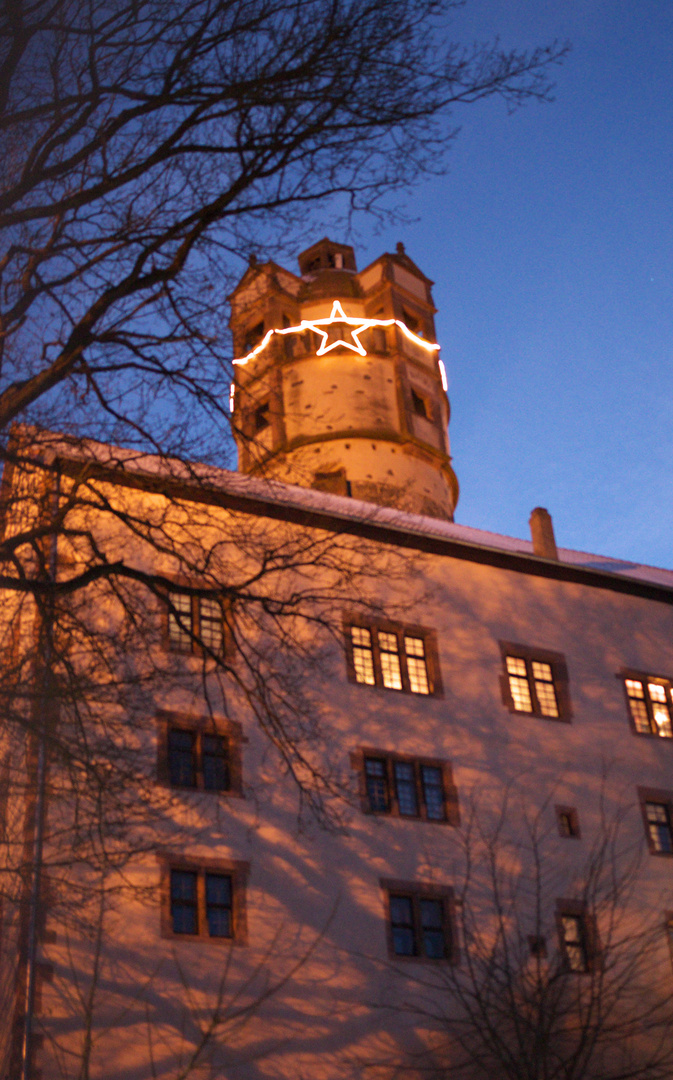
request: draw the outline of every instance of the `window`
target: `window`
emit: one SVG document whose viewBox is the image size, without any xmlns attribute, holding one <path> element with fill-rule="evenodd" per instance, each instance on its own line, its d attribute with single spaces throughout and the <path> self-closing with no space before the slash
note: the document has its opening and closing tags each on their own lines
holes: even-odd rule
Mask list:
<svg viewBox="0 0 673 1080">
<path fill-rule="evenodd" d="M 356 683 L 422 695 L 441 695 L 435 635 L 419 628 L 402 628 L 391 624 L 371 625 L 360 623 L 346 625 L 346 638 L 349 678 Z"/>
<path fill-rule="evenodd" d="M 556 901 L 556 915 L 560 949 L 566 970 L 579 973 L 595 970 L 601 966 L 600 948 L 595 920 L 582 901 L 567 899 Z"/>
<path fill-rule="evenodd" d="M 412 409 L 415 415 L 419 416 L 425 419 L 430 419 L 428 403 L 426 399 L 412 388 L 411 391 Z"/>
<path fill-rule="evenodd" d="M 585 972 L 589 970 L 589 959 L 585 919 L 584 914 L 561 912 L 559 918 L 561 933 L 561 945 L 566 965 L 569 970 L 576 972 Z"/>
<path fill-rule="evenodd" d="M 157 768 L 159 780 L 168 787 L 197 790 L 242 796 L 241 755 L 242 732 L 239 724 L 221 717 L 196 717 L 186 714 L 161 711 L 158 715 L 158 757 Z"/>
<path fill-rule="evenodd" d="M 512 712 L 522 712 L 550 719 L 569 720 L 571 715 L 568 688 L 567 671 L 564 658 L 559 654 L 529 649 L 524 646 L 501 642 L 504 670 L 502 679 L 503 701 Z"/>
<path fill-rule="evenodd" d="M 581 835 L 577 811 L 574 807 L 564 806 L 556 806 L 556 816 L 559 835 L 565 838 L 579 838 Z"/>
<path fill-rule="evenodd" d="M 246 333 L 244 345 L 244 351 L 246 354 L 252 351 L 256 346 L 263 339 L 265 330 L 264 323 L 265 322 L 261 321 L 247 330 Z"/>
<path fill-rule="evenodd" d="M 270 418 L 269 413 L 270 407 L 269 402 L 265 402 L 256 408 L 253 415 L 254 424 L 253 424 L 255 432 L 261 432 L 270 426 Z"/>
<path fill-rule="evenodd" d="M 630 715 L 635 731 L 639 734 L 654 735 L 666 738 L 673 738 L 672 714 L 673 702 L 673 694 L 671 681 L 652 676 L 636 676 L 627 675 L 623 677 Z"/>
<path fill-rule="evenodd" d="M 245 885 L 249 868 L 247 863 L 238 862 L 220 863 L 209 860 L 202 863 L 185 862 L 178 858 L 169 857 L 161 863 L 162 881 L 162 935 L 171 937 L 220 939 L 243 944 L 247 934 L 245 912 Z"/>
<path fill-rule="evenodd" d="M 226 738 L 222 735 L 201 733 L 172 727 L 168 731 L 168 767 L 171 786 L 180 787 L 202 788 L 211 791 L 224 791 L 230 788 L 228 746 Z"/>
<path fill-rule="evenodd" d="M 649 789 L 639 788 L 638 790 L 649 849 L 652 854 L 663 855 L 673 855 L 673 838 L 672 815 L 673 793 L 656 789 Z"/>
<path fill-rule="evenodd" d="M 224 654 L 225 640 L 225 629 L 223 609 L 219 600 L 213 598 L 196 596 L 183 591 L 172 590 L 168 593 L 167 638 L 167 647 L 174 652 L 193 653 L 203 650 L 220 655 Z"/>
<path fill-rule="evenodd" d="M 388 925 L 388 946 L 390 955 L 395 958 L 423 958 L 430 961 L 457 960 L 454 944 L 455 936 L 453 932 L 453 894 L 451 889 L 428 885 L 389 881 L 380 882 L 385 890 Z"/>
<path fill-rule="evenodd" d="M 460 820 L 457 790 L 453 783 L 450 762 L 409 758 L 377 751 L 361 750 L 352 756 L 353 767 L 360 773 L 362 806 L 363 812 L 413 818 L 458 825 Z"/>
<path fill-rule="evenodd" d="M 651 847 L 655 852 L 673 854 L 673 836 L 671 828 L 670 807 L 665 803 L 646 801 L 645 805 L 646 819 Z"/>
</svg>

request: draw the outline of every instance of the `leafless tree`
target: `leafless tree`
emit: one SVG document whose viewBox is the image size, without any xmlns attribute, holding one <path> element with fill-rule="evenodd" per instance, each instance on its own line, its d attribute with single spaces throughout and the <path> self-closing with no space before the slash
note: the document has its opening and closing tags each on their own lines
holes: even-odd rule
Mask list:
<svg viewBox="0 0 673 1080">
<path fill-rule="evenodd" d="M 563 45 L 526 52 L 452 44 L 447 29 L 452 0 L 62 0 L 7 0 L 0 12 L 0 457 L 4 466 L 0 559 L 4 797 L 3 917 L 14 954 L 33 956 L 48 883 L 50 907 L 72 901 L 73 868 L 118 869 L 151 842 L 150 818 L 165 809 L 153 777 L 151 707 L 157 688 L 200 683 L 206 711 L 222 713 L 232 696 L 247 705 L 296 781 L 302 798 L 327 820 L 326 799 L 342 790 L 321 742 L 320 706 L 311 699 L 311 671 L 347 597 L 369 595 L 372 576 L 399 572 L 335 536 L 281 524 L 251 530 L 248 515 L 213 508 L 214 474 L 191 460 L 227 465 L 233 444 L 226 426 L 231 353 L 221 329 L 224 294 L 246 257 L 272 237 L 305 227 L 307 207 L 371 209 L 426 170 L 441 167 L 454 133 L 451 107 L 496 94 L 512 104 L 549 95 L 548 67 L 564 57 Z M 221 648 L 172 599 L 176 582 L 190 599 L 219 604 L 224 627 Z M 159 648 L 160 627 L 172 623 L 188 643 L 191 668 Z M 41 826 L 49 803 L 49 843 L 43 850 Z"/>
<path fill-rule="evenodd" d="M 456 890 L 454 963 L 412 983 L 424 1004 L 409 1011 L 426 1030 L 431 1049 L 413 1062 L 420 1074 L 435 1078 L 453 1077 L 464 1080 L 665 1080 L 673 1066 L 673 1006 L 671 1002 L 671 958 L 666 939 L 663 910 L 643 900 L 641 843 L 633 840 L 631 812 L 604 806 L 587 854 L 580 853 L 585 842 L 566 841 L 566 850 L 560 855 L 557 838 L 544 827 L 550 808 L 522 820 L 509 799 L 493 828 L 480 827 L 475 812 L 468 820 L 463 839 L 464 877 Z"/>
</svg>

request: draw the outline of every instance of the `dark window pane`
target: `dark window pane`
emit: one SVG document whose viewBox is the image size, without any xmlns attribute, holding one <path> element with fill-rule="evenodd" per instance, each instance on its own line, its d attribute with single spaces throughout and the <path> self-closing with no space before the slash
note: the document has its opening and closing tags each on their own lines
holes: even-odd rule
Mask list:
<svg viewBox="0 0 673 1080">
<path fill-rule="evenodd" d="M 387 812 L 389 808 L 387 775 L 386 764 L 384 760 L 367 758 L 365 762 L 365 767 L 367 794 L 369 806 L 372 812 Z"/>
<path fill-rule="evenodd" d="M 205 790 L 216 791 L 228 790 L 230 786 L 227 740 L 223 737 L 218 735 L 204 735 L 202 737 L 202 762 L 203 784 Z"/>
<path fill-rule="evenodd" d="M 396 955 L 414 956 L 417 952 L 413 922 L 413 905 L 410 897 L 390 896 L 390 910 L 393 950 Z"/>
<path fill-rule="evenodd" d="M 445 812 L 442 779 L 442 770 L 438 767 L 421 765 L 421 778 L 423 794 L 428 819 L 435 820 L 444 820 Z"/>
<path fill-rule="evenodd" d="M 206 897 L 206 913 L 209 935 L 215 937 L 232 937 L 232 921 L 231 916 L 232 900 L 231 879 L 228 875 L 210 874 L 205 875 Z"/>
<path fill-rule="evenodd" d="M 170 729 L 168 733 L 168 756 L 169 776 L 171 785 L 182 787 L 196 787 L 195 755 L 195 740 L 194 733 L 178 729 Z"/>
<path fill-rule="evenodd" d="M 441 900 L 420 899 L 420 913 L 424 955 L 433 959 L 443 958 L 445 954 L 445 944 L 443 922 L 443 904 Z"/>
<path fill-rule="evenodd" d="M 417 816 L 418 810 L 414 770 L 412 763 L 396 762 L 394 766 L 395 782 L 400 815 Z"/>
<path fill-rule="evenodd" d="M 171 870 L 171 912 L 173 932 L 180 934 L 196 934 L 198 930 L 197 905 L 197 872 Z"/>
</svg>

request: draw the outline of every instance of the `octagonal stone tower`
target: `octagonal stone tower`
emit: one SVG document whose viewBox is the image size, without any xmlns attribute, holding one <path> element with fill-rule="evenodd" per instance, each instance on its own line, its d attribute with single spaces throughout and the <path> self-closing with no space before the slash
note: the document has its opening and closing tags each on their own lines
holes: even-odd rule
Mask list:
<svg viewBox="0 0 673 1080">
<path fill-rule="evenodd" d="M 435 340 L 431 283 L 398 244 L 396 254 L 384 254 L 358 273 L 352 247 L 323 239 L 299 255 L 299 276 L 271 262 L 251 265 L 230 297 L 235 355 L 235 381 L 232 387 L 232 416 L 239 452 L 239 470 L 431 516 L 452 520 L 459 486 L 450 463 L 448 436 L 449 406 L 444 372 Z"/>
</svg>

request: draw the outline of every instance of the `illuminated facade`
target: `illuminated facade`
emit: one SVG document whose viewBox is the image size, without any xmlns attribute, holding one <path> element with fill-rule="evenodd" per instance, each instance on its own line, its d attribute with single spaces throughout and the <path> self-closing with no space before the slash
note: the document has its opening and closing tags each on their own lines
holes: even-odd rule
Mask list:
<svg viewBox="0 0 673 1080">
<path fill-rule="evenodd" d="M 276 477 L 284 481 L 452 520 L 459 488 L 450 461 L 447 427 L 449 419 L 446 377 L 435 336 L 431 284 L 399 245 L 396 255 L 383 255 L 358 273 L 352 248 L 324 239 L 299 255 L 300 277 L 272 263 L 251 266 L 231 297 L 236 376 L 232 394 L 233 420 L 239 443 L 239 466 L 242 472 Z"/>
<path fill-rule="evenodd" d="M 500 826 L 507 869 L 521 884 L 521 966 L 553 964 L 584 989 L 620 970 L 610 946 L 610 913 L 618 913 L 620 938 L 636 942 L 653 983 L 670 999 L 673 911 L 673 572 L 558 548 L 548 512 L 533 510 L 530 539 L 508 538 L 453 523 L 457 492 L 446 435 L 449 411 L 434 333 L 430 284 L 400 248 L 357 273 L 352 248 L 323 240 L 300 256 L 300 277 L 273 264 L 251 265 L 231 299 L 236 361 L 232 401 L 241 473 L 230 473 L 46 434 L 41 488 L 57 482 L 62 501 L 81 485 L 87 498 L 73 501 L 73 532 L 55 551 L 59 582 L 87 568 L 86 535 L 131 572 L 127 598 L 135 618 L 129 630 L 116 594 L 96 577 L 77 606 L 75 628 L 89 625 L 99 654 L 110 648 L 129 683 L 123 706 L 102 682 L 91 712 L 137 778 L 141 800 L 128 780 L 112 802 L 116 830 L 109 860 L 101 863 L 97 837 L 79 836 L 84 793 L 71 803 L 59 788 L 46 800 L 45 885 L 38 909 L 29 1080 L 371 1080 L 445 1078 L 453 1064 L 432 1009 L 451 1011 L 452 973 L 469 970 L 465 855 Z M 1 984 L 5 992 L 0 1048 L 8 1080 L 18 1080 L 25 1014 L 29 876 L 14 907 L 4 890 Z M 272 695 L 291 703 L 282 716 L 305 754 L 291 767 L 316 771 L 343 816 L 328 829 L 298 814 L 297 792 Z M 585 886 L 585 867 L 617 814 L 620 850 L 638 856 L 632 878 L 612 909 Z M 22 788 L 4 801 L 3 834 L 29 853 L 35 809 Z M 535 871 L 527 843 L 536 826 L 544 878 L 539 915 L 526 905 Z M 491 931 L 485 861 L 474 868 L 477 930 Z M 15 750 L 32 777 L 36 747 Z M 63 791 L 77 783 L 77 765 L 67 761 Z M 74 826 L 83 854 L 76 862 L 69 846 Z M 95 769 L 106 775 L 90 729 Z M 67 724 L 71 705 L 65 701 L 58 722 Z"/>
</svg>

